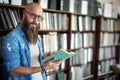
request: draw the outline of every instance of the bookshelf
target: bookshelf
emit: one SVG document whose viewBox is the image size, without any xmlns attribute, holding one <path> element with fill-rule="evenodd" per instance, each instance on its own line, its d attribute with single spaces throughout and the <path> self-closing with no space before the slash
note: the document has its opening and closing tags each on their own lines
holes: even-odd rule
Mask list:
<svg viewBox="0 0 120 80">
<path fill-rule="evenodd" d="M 62 77 L 62 79 L 69 80 L 75 80 L 79 75 L 79 79 L 88 80 L 100 80 L 109 79 L 113 76 L 114 78 L 114 73 L 109 69 L 110 65 L 108 66 L 107 67 L 106 71 L 103 70 L 103 64 L 108 64 L 111 60 L 111 64 L 113 64 L 120 63 L 120 48 L 119 37 L 120 29 L 118 29 L 120 26 L 118 23 L 120 20 L 113 18 L 109 18 L 92 14 L 83 14 L 76 12 L 65 11 L 52 9 L 45 9 L 44 7 L 43 11 L 44 11 L 43 15 L 45 19 L 44 20 L 41 24 L 42 27 L 40 27 L 39 33 L 42 39 L 43 49 L 44 53 L 50 52 L 50 51 L 54 52 L 61 48 L 62 48 L 70 52 L 72 51 L 77 53 L 77 55 L 71 58 L 64 62 L 58 67 L 54 69 L 50 70 L 47 71 L 47 76 L 48 80 L 59 80 L 59 77 Z M 6 10 L 10 10 L 9 12 L 13 11 L 15 13 L 11 15 L 15 17 L 15 18 L 13 22 L 19 23 L 22 16 L 22 12 L 25 7 L 26 6 L 14 5 L 4 4 L 0 3 L 0 9 L 4 8 Z M 0 43 L 6 34 L 11 31 L 14 27 L 7 27 L 3 25 L 0 25 Z M 0 57 L 0 67 L 2 67 L 2 57 Z M 113 25 L 109 31 L 109 26 L 112 24 Z M 0 69 L 0 76 L 3 73 Z M 16 17 L 16 12 L 18 14 Z M 105 57 L 105 58 L 102 57 L 106 56 Z M 107 27 L 105 26 L 108 25 Z M 53 48 L 50 47 L 52 46 Z"/>
<path fill-rule="evenodd" d="M 96 26 L 96 22 L 97 16 L 93 15 L 84 15 L 76 13 L 72 13 L 74 14 L 71 14 L 72 18 L 71 23 L 71 45 L 70 47 L 71 51 L 75 51 L 77 54 L 77 55 L 72 57 L 70 60 L 70 65 L 73 69 L 73 71 L 71 71 L 71 75 L 75 77 L 74 78 L 73 80 L 77 77 L 79 76 L 77 74 L 76 76 L 73 74 L 78 73 L 79 75 L 82 74 L 80 75 L 84 77 L 80 79 L 82 80 L 83 79 L 88 79 L 86 78 L 92 79 L 93 77 L 93 73 L 94 75 L 93 69 L 92 69 L 94 61 L 93 59 L 95 47 L 95 42 Z M 73 20 L 75 21 L 72 21 Z"/>
<path fill-rule="evenodd" d="M 103 78 L 107 79 L 111 79 L 114 78 L 113 80 L 115 79 L 116 80 L 115 77 L 114 73 L 113 72 L 110 68 L 111 65 L 114 65 L 120 63 L 116 61 L 118 60 L 116 59 L 120 59 L 116 57 L 120 54 L 117 52 L 117 51 L 119 47 L 119 41 L 118 36 L 119 32 L 118 21 L 116 20 L 119 20 L 115 18 L 101 17 L 100 21 L 101 20 L 100 35 L 99 47 L 99 51 L 98 66 L 98 73 L 99 79 L 103 79 Z"/>
</svg>

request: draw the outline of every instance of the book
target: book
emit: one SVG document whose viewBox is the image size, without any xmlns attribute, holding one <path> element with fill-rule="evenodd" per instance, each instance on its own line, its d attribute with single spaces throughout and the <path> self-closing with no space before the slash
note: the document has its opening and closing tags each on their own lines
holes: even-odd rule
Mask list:
<svg viewBox="0 0 120 80">
<path fill-rule="evenodd" d="M 22 1 L 23 0 L 11 0 L 11 4 L 16 5 L 21 5 Z M 30 0 L 28 0 L 28 1 L 29 1 Z"/>
<path fill-rule="evenodd" d="M 41 5 L 42 8 L 48 9 L 48 0 L 38 0 L 38 4 Z"/>
<path fill-rule="evenodd" d="M 88 14 L 91 14 L 96 15 L 97 11 L 97 0 L 87 0 L 88 2 Z"/>
<path fill-rule="evenodd" d="M 82 0 L 81 5 L 81 14 L 88 14 L 88 1 L 86 0 Z"/>
<path fill-rule="evenodd" d="M 0 9 L 0 15 L 1 21 L 3 25 L 4 26 L 0 25 L 4 28 L 2 29 L 8 29 L 5 18 L 4 19 L 4 15 L 1 8 Z"/>
<path fill-rule="evenodd" d="M 75 12 L 74 11 L 74 4 L 75 0 L 63 0 L 63 9 L 62 7 L 63 11 Z M 66 6 L 66 4 L 67 4 L 67 5 Z"/>
<path fill-rule="evenodd" d="M 64 72 L 60 72 L 56 74 L 57 80 L 65 80 L 66 78 L 66 74 Z"/>
<path fill-rule="evenodd" d="M 8 9 L 7 8 L 3 8 L 3 11 L 4 17 L 7 23 L 8 28 L 10 29 L 14 28 L 14 27 L 11 21 L 13 20 L 10 20 L 10 16 L 8 14 Z"/>
<path fill-rule="evenodd" d="M 74 52 L 68 52 L 62 49 L 59 50 L 52 55 L 47 57 L 48 58 L 43 59 L 42 62 L 45 63 L 54 58 L 55 58 L 55 62 L 56 61 L 62 60 L 60 59 L 66 60 L 75 54 Z"/>
<path fill-rule="evenodd" d="M 51 9 L 60 10 L 56 7 L 60 5 L 61 4 L 57 4 L 61 1 L 59 0 L 48 0 L 48 9 Z"/>
</svg>

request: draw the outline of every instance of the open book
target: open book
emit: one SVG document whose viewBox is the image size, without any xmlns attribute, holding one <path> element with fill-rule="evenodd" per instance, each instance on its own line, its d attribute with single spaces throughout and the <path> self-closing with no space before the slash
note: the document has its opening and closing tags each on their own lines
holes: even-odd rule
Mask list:
<svg viewBox="0 0 120 80">
<path fill-rule="evenodd" d="M 53 54 L 42 60 L 43 63 L 44 61 L 44 63 L 54 58 L 55 58 L 55 61 L 61 60 L 61 59 L 65 60 L 69 58 L 75 54 L 74 52 L 68 52 L 62 49 L 59 50 Z"/>
</svg>

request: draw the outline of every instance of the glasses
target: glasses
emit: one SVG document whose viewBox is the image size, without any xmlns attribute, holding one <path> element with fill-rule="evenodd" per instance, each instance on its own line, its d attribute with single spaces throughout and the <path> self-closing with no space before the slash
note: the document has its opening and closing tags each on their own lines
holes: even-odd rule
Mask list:
<svg viewBox="0 0 120 80">
<path fill-rule="evenodd" d="M 29 14 L 32 19 L 36 19 L 37 17 L 37 20 L 41 22 L 42 20 L 43 22 L 43 17 L 35 14 L 33 13 L 31 13 L 25 10 L 26 13 Z"/>
</svg>

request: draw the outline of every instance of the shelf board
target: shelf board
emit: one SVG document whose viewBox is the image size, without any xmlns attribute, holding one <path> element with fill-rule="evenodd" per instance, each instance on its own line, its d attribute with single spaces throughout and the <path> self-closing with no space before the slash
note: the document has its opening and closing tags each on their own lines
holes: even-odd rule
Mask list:
<svg viewBox="0 0 120 80">
<path fill-rule="evenodd" d="M 64 72 L 68 69 L 66 68 L 62 70 L 56 70 L 52 72 L 47 73 L 47 76 L 54 74 L 61 72 Z"/>
<path fill-rule="evenodd" d="M 86 46 L 88 47 L 83 47 L 72 49 L 70 50 L 72 51 L 76 51 L 77 50 L 90 48 L 94 48 L 94 46 Z"/>
<path fill-rule="evenodd" d="M 113 71 L 111 71 L 97 75 L 100 77 L 98 77 L 99 79 L 103 78 L 108 77 L 114 74 Z"/>
<path fill-rule="evenodd" d="M 5 35 L 9 32 L 12 30 L 10 29 L 6 29 L 8 30 L 2 29 L 0 29 L 0 36 L 4 36 Z"/>
<path fill-rule="evenodd" d="M 93 75 L 89 75 L 91 76 L 84 77 L 83 80 L 93 80 Z"/>
<path fill-rule="evenodd" d="M 120 33 L 120 30 L 115 30 L 111 31 L 107 30 L 101 30 L 101 32 L 106 33 L 106 32 L 109 33 Z"/>
<path fill-rule="evenodd" d="M 17 5 L 12 5 L 14 4 L 9 5 L 11 4 L 7 4 L 3 3 L 5 4 L 1 3 L 0 2 L 0 6 L 2 6 L 12 8 L 23 8 L 24 10 L 25 6 Z"/>
<path fill-rule="evenodd" d="M 76 30 L 72 30 L 73 33 L 79 32 L 82 33 L 94 33 L 96 32 L 92 30 L 88 30 L 86 31 L 87 30 L 80 31 Z"/>
<path fill-rule="evenodd" d="M 42 33 L 46 34 L 45 33 L 53 32 L 66 33 L 67 33 L 67 30 L 39 30 L 40 35 Z M 6 34 L 12 30 L 13 29 L 0 29 L 0 34 Z"/>
<path fill-rule="evenodd" d="M 53 32 L 57 32 L 66 33 L 68 31 L 66 30 L 39 30 L 39 33 L 46 33 Z"/>
<path fill-rule="evenodd" d="M 83 14 L 75 12 L 76 13 L 71 12 L 72 15 L 84 16 L 88 16 L 96 18 L 97 16 L 98 18 L 98 15 L 90 14 Z"/>
</svg>

